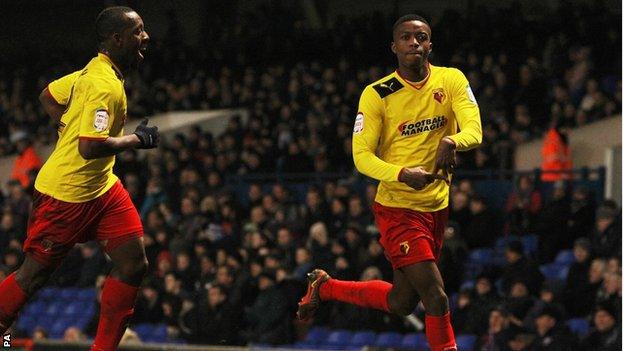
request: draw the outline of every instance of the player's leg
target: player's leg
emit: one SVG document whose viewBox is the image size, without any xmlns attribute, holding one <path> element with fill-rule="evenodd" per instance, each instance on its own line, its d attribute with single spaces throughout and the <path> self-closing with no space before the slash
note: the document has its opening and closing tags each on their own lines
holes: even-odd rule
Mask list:
<svg viewBox="0 0 624 351">
<path fill-rule="evenodd" d="M 416 308 L 420 300 L 420 296 L 407 277 L 400 269 L 398 269 L 393 271 L 393 284 L 388 296 L 388 305 L 390 312 L 402 316 L 406 316 L 412 313 Z"/>
<path fill-rule="evenodd" d="M 4 334 L 11 325 L 16 317 L 18 313 L 30 297 L 40 289 L 45 283 L 58 265 L 44 265 L 34 259 L 31 253 L 26 253 L 24 261 L 18 269 L 3 280 L 0 284 L 0 335 Z"/>
<path fill-rule="evenodd" d="M 92 350 L 115 350 L 126 328 L 128 320 L 132 316 L 137 293 L 142 280 L 147 270 L 147 260 L 143 240 L 143 230 L 139 216 L 126 191 L 118 182 L 102 199 L 102 206 L 104 213 L 98 224 L 96 237 L 113 262 L 113 268 L 110 274 L 105 280 L 102 293 L 99 323 Z"/>
<path fill-rule="evenodd" d="M 85 235 L 90 216 L 84 215 L 86 207 L 80 204 L 62 202 L 45 195 L 35 192 L 33 204 L 30 214 L 27 231 L 27 236 L 23 249 L 25 253 L 25 259 L 17 271 L 9 275 L 0 285 L 0 334 L 4 333 L 12 323 L 27 300 L 43 286 L 51 274 L 59 265 L 70 249 Z"/>
<path fill-rule="evenodd" d="M 434 261 L 425 261 L 400 268 L 404 274 L 416 289 L 422 300 L 426 313 L 425 321 L 427 338 L 433 351 L 452 350 L 456 350 L 454 335 L 450 321 L 449 305 L 447 296 L 444 291 L 444 286 L 443 281 L 437 266 Z"/>
</svg>

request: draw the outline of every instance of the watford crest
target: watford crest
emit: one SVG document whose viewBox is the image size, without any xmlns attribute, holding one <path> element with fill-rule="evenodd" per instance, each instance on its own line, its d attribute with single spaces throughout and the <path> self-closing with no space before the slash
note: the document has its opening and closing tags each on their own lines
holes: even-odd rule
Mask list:
<svg viewBox="0 0 624 351">
<path fill-rule="evenodd" d="M 405 241 L 400 243 L 400 249 L 403 254 L 406 255 L 408 254 L 410 247 L 408 241 Z"/>
<path fill-rule="evenodd" d="M 438 103 L 442 104 L 445 98 L 445 94 L 443 88 L 433 89 L 433 96 L 436 101 L 438 101 Z"/>
</svg>

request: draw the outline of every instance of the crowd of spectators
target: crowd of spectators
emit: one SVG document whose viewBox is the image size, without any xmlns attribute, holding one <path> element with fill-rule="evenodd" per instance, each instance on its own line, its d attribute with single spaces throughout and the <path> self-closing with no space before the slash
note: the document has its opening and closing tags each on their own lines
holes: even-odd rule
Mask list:
<svg viewBox="0 0 624 351">
<path fill-rule="evenodd" d="M 132 325 L 145 322 L 167 324 L 170 336 L 195 344 L 293 343 L 311 325 L 294 320 L 297 303 L 306 286 L 306 273 L 317 266 L 337 278 L 353 280 L 392 279 L 392 272 L 380 246 L 370 208 L 376 187 L 353 175 L 350 145 L 352 122 L 361 88 L 390 70 L 392 58 L 379 28 L 391 26 L 390 18 L 377 15 L 342 21 L 314 33 L 294 16 L 280 17 L 292 22 L 294 32 L 263 26 L 249 38 L 244 35 L 271 14 L 266 8 L 236 27 L 237 37 L 214 28 L 206 34 L 212 46 L 247 48 L 233 57 L 231 49 L 203 57 L 176 45 L 155 45 L 140 76 L 128 76 L 127 87 L 130 114 L 138 116 L 173 110 L 248 107 L 251 113 L 247 123 L 232 117 L 223 135 L 213 135 L 197 127 L 164 140 L 160 148 L 141 154 L 131 150 L 118 155 L 115 171 L 128 190 L 143 220 L 149 272 L 138 298 Z M 509 348 L 518 350 L 579 342 L 608 348 L 621 345 L 621 211 L 613 201 L 596 202 L 588 188 L 557 182 L 552 195 L 541 193 L 531 177 L 521 177 L 504 207 L 496 208 L 466 180 L 454 184 L 451 191 L 451 213 L 440 264 L 452 304 L 455 332 L 476 334 L 483 349 Z M 504 10 L 481 10 L 479 17 L 448 12 L 432 21 L 436 53 L 433 62 L 459 67 L 466 73 L 479 100 L 484 128 L 484 146 L 462 158 L 462 169 L 510 168 L 511 146 L 540 134 L 553 121 L 570 128 L 619 112 L 621 104 L 618 54 L 597 47 L 620 45 L 621 35 L 612 21 L 618 17 L 598 8 L 563 6 L 544 21 L 522 19 Z M 26 130 L 37 144 L 54 140 L 54 131 L 30 96 L 40 91 L 52 75 L 48 71 L 29 84 L 18 74 L 0 80 L 0 154 L 12 153 Z M 31 198 L 33 182 L 10 181 L 0 199 L 0 280 L 19 266 Z M 415 321 L 341 303 L 326 303 L 311 324 L 337 328 L 408 332 L 419 328 Z M 86 243 L 74 248 L 49 283 L 60 286 L 100 287 L 110 263 L 95 243 Z M 504 235 L 522 236 L 531 233 L 538 234 L 538 251 L 528 256 L 518 240 L 507 244 L 503 263 L 481 270 L 476 278 L 466 279 L 464 265 L 471 250 L 491 246 Z M 231 177 L 277 171 L 285 173 L 342 173 L 341 178 L 296 184 L 267 181 L 231 184 Z M 546 281 L 538 266 L 552 261 L 561 249 L 573 249 L 575 259 L 564 282 Z M 591 335 L 581 338 L 567 330 L 564 321 L 569 318 L 586 318 L 593 325 Z M 248 45 L 264 35 L 285 45 Z M 93 337 L 98 314 L 84 332 Z M 293 50 L 293 54 L 280 60 L 281 50 Z M 297 51 L 299 39 L 310 43 Z M 365 45 L 368 35 L 377 46 Z M 324 46 L 318 54 L 311 48 Z"/>
<path fill-rule="evenodd" d="M 351 129 L 360 93 L 365 85 L 382 77 L 396 67 L 395 58 L 387 48 L 391 38 L 390 28 L 396 16 L 376 13 L 355 17 L 340 16 L 320 29 L 313 29 L 294 8 L 260 6 L 249 13 L 235 14 L 212 13 L 206 17 L 205 41 L 197 47 L 186 47 L 177 28 L 182 19 L 172 15 L 167 38 L 154 41 L 140 72 L 127 77 L 126 86 L 131 118 L 168 111 L 244 107 L 251 111 L 252 135 L 246 135 L 249 152 L 236 157 L 249 159 L 262 170 L 282 169 L 287 172 L 324 171 L 339 172 L 352 167 L 348 161 Z M 464 169 L 512 168 L 513 145 L 542 135 L 552 125 L 564 130 L 619 113 L 621 109 L 621 49 L 620 16 L 597 3 L 572 5 L 563 1 L 558 8 L 534 17 L 523 16 L 519 3 L 507 8 L 486 8 L 478 6 L 462 14 L 450 10 L 431 19 L 435 46 L 432 58 L 433 64 L 459 67 L 468 78 L 480 104 L 484 130 L 484 146 L 459 158 Z M 80 67 L 84 62 L 64 61 L 38 72 L 17 69 L 3 74 L 0 83 L 0 155 L 15 153 L 20 131 L 27 131 L 37 143 L 49 143 L 55 139 L 55 130 L 36 103 L 36 97 L 49 81 Z M 274 143 L 268 148 L 262 138 L 270 138 Z M 281 158 L 274 157 L 273 149 L 279 149 Z M 303 162 L 282 162 L 289 157 Z"/>
</svg>

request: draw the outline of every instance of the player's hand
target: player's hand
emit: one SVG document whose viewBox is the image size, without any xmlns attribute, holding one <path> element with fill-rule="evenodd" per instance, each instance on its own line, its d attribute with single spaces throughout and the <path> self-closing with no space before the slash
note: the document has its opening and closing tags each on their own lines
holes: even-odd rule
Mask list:
<svg viewBox="0 0 624 351">
<path fill-rule="evenodd" d="M 455 156 L 455 150 L 456 146 L 453 140 L 447 137 L 445 137 L 440 140 L 437 151 L 436 156 L 435 168 L 433 173 L 437 174 L 441 169 L 445 182 L 450 185 L 450 175 L 454 174 L 454 169 L 456 165 Z"/>
<path fill-rule="evenodd" d="M 141 145 L 137 149 L 149 149 L 157 147 L 159 142 L 160 137 L 157 126 L 147 127 L 148 119 L 146 118 L 135 128 L 134 134 L 140 139 Z"/>
<path fill-rule="evenodd" d="M 399 181 L 403 182 L 412 188 L 416 190 L 420 190 L 424 188 L 429 184 L 437 180 L 447 180 L 444 176 L 427 172 L 423 167 L 419 166 L 418 167 L 408 168 L 402 170 L 399 177 Z"/>
</svg>

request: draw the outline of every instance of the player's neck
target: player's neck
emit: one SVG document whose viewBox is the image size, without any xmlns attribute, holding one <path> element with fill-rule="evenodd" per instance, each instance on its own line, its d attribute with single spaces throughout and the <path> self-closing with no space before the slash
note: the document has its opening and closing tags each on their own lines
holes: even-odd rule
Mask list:
<svg viewBox="0 0 624 351">
<path fill-rule="evenodd" d="M 414 68 L 405 66 L 399 66 L 399 72 L 401 77 L 407 80 L 415 83 L 423 81 L 428 76 L 429 72 L 428 62 L 424 62 L 423 65 L 419 66 L 418 68 Z"/>
<path fill-rule="evenodd" d="M 103 55 L 107 56 L 114 66 L 113 69 L 119 73 L 122 77 L 126 75 L 128 68 L 121 64 L 119 62 L 123 61 L 116 57 L 107 50 L 103 49 L 98 52 Z"/>
</svg>

